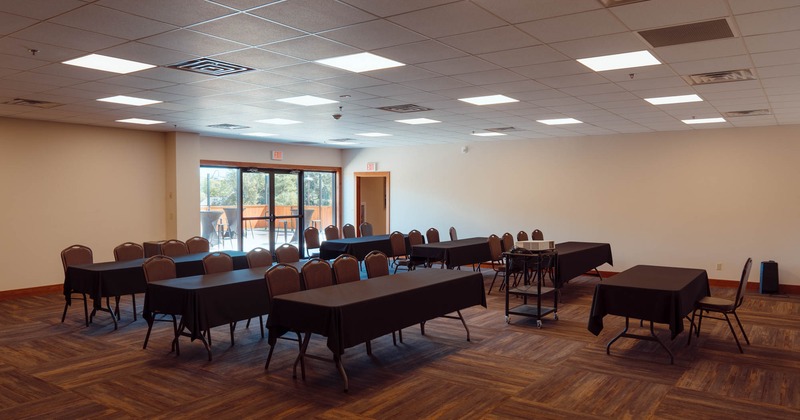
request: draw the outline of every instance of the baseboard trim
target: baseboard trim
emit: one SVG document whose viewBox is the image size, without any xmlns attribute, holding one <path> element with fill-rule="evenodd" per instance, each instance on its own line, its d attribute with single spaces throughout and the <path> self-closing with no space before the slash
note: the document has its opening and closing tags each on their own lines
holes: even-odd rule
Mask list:
<svg viewBox="0 0 800 420">
<path fill-rule="evenodd" d="M 63 284 L 56 284 L 54 285 L 42 286 L 30 288 L 11 290 L 5 291 L 0 291 L 0 300 L 7 300 L 25 297 L 45 295 L 63 292 Z"/>
</svg>

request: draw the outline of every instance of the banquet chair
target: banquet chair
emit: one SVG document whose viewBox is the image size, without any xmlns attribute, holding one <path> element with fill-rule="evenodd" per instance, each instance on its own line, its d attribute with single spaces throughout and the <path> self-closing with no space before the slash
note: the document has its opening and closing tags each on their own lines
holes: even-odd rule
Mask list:
<svg viewBox="0 0 800 420">
<path fill-rule="evenodd" d="M 516 237 L 517 241 L 528 241 L 529 239 L 529 237 L 526 231 L 521 230 L 521 231 L 518 232 Z"/>
<path fill-rule="evenodd" d="M 405 244 L 405 237 L 400 231 L 396 231 L 390 234 L 390 242 L 392 250 L 392 264 L 394 267 L 394 273 L 396 273 L 399 267 L 405 267 L 405 269 L 410 271 L 414 269 L 414 265 L 408 255 Z"/>
<path fill-rule="evenodd" d="M 514 238 L 512 234 L 508 232 L 507 232 L 502 235 L 501 241 L 502 247 L 503 252 L 510 252 L 514 247 Z"/>
<path fill-rule="evenodd" d="M 535 229 L 532 233 L 531 236 L 531 240 L 544 240 L 543 232 L 540 230 L 539 229 Z"/>
<path fill-rule="evenodd" d="M 304 236 L 306 255 L 307 258 L 315 258 L 319 257 L 319 252 L 313 253 L 313 254 L 308 250 L 315 249 L 319 250 L 321 243 L 320 245 L 319 230 L 315 227 L 312 226 L 305 229 L 303 234 Z"/>
<path fill-rule="evenodd" d="M 265 272 L 265 280 L 267 287 L 269 303 L 271 309 L 273 297 L 280 295 L 302 291 L 300 276 L 296 268 L 289 265 L 279 263 Z M 297 342 L 300 350 L 302 350 L 302 341 L 300 332 L 295 331 L 296 338 L 291 337 L 279 336 L 278 338 Z M 270 347 L 264 370 L 268 369 L 274 349 L 276 343 L 270 343 Z M 304 377 L 304 366 L 301 358 L 301 367 Z"/>
<path fill-rule="evenodd" d="M 749 340 L 741 323 L 736 312 L 743 302 L 744 297 L 752 264 L 752 258 L 748 258 L 743 268 L 740 280 L 734 300 L 710 296 L 704 297 L 696 303 L 692 316 L 689 337 L 687 345 L 691 342 L 692 331 L 695 325 L 694 322 L 695 316 L 699 314 L 699 317 L 696 330 L 696 336 L 699 338 L 702 321 L 704 317 L 722 320 L 726 321 L 737 345 L 741 353 L 744 353 L 739 340 L 730 320 L 729 315 L 733 315 L 745 340 L 748 345 L 750 344 Z M 708 315 L 703 315 L 703 312 L 712 312 L 720 314 L 725 317 L 721 317 Z"/>
<path fill-rule="evenodd" d="M 126 242 L 119 245 L 113 249 L 115 261 L 129 261 L 144 258 L 144 250 L 142 245 L 132 242 Z M 133 316 L 135 322 L 137 319 L 137 315 L 135 293 L 131 294 L 133 311 Z M 115 312 L 119 320 L 120 317 L 119 308 L 119 301 L 120 297 L 116 296 Z"/>
<path fill-rule="evenodd" d="M 452 225 L 449 229 L 449 236 L 451 241 L 454 241 L 458 239 L 457 234 L 455 227 L 452 227 Z"/>
<path fill-rule="evenodd" d="M 93 263 L 93 254 L 91 249 L 85 246 L 76 244 L 68 247 L 61 251 L 61 260 L 66 278 L 67 271 L 69 266 Z M 88 328 L 89 323 L 88 304 L 86 293 L 81 293 L 84 304 L 85 324 Z M 65 322 L 66 313 L 71 301 L 73 292 L 72 290 L 65 290 L 65 292 L 69 293 L 69 297 L 66 300 L 61 322 Z"/>
<path fill-rule="evenodd" d="M 495 273 L 488 292 L 487 295 L 491 293 L 494 284 L 499 274 L 503 276 L 500 286 L 500 290 L 502 291 L 504 286 L 507 281 L 505 274 L 506 268 L 502 260 L 503 258 L 502 253 L 503 253 L 501 240 L 496 234 L 491 234 L 488 239 L 490 251 L 491 265 Z"/>
<path fill-rule="evenodd" d="M 261 247 L 257 247 L 247 252 L 246 257 L 248 264 L 249 268 L 262 267 L 271 266 L 273 263 L 273 259 L 270 251 Z"/>
<path fill-rule="evenodd" d="M 301 270 L 303 282 L 306 290 L 319 288 L 333 285 L 333 274 L 331 265 L 328 261 L 318 258 L 314 258 L 305 263 Z"/>
<path fill-rule="evenodd" d="M 356 230 L 355 226 L 349 223 L 342 226 L 342 236 L 345 238 L 354 238 L 358 235 L 356 235 Z"/>
<path fill-rule="evenodd" d="M 423 236 L 420 231 L 414 229 L 409 232 L 408 237 L 408 244 L 411 249 L 407 250 L 409 254 L 409 260 L 410 258 L 415 268 L 419 261 L 415 262 L 410 256 L 412 249 L 413 251 L 413 246 L 418 245 L 424 244 L 425 240 Z M 422 262 L 422 266 L 427 266 L 427 262 Z"/>
<path fill-rule="evenodd" d="M 291 244 L 286 243 L 282 245 L 275 250 L 276 259 L 278 263 L 288 263 L 297 262 L 300 260 L 300 256 L 298 248 Z"/>
<path fill-rule="evenodd" d="M 233 270 L 233 259 L 229 254 L 222 252 L 216 252 L 206 255 L 202 260 L 205 274 L 210 274 L 231 271 Z"/>
<path fill-rule="evenodd" d="M 209 241 L 205 238 L 199 236 L 195 236 L 190 238 L 185 242 L 188 249 L 188 253 L 192 254 L 197 253 L 210 252 L 210 245 Z"/>
<path fill-rule="evenodd" d="M 362 237 L 366 237 L 373 236 L 373 227 L 371 223 L 367 222 L 362 222 L 359 226 L 360 236 Z"/>
<path fill-rule="evenodd" d="M 334 240 L 339 239 L 339 228 L 334 225 L 328 225 L 324 230 L 324 232 L 326 240 Z"/>
<path fill-rule="evenodd" d="M 438 230 L 435 228 L 429 228 L 426 233 L 427 244 L 428 243 L 436 243 L 440 242 L 440 238 Z"/>
<path fill-rule="evenodd" d="M 348 254 L 342 254 L 335 259 L 332 263 L 336 284 L 341 284 L 351 282 L 360 281 L 360 273 L 358 261 L 356 258 Z"/>
<path fill-rule="evenodd" d="M 156 255 L 145 260 L 142 266 L 147 284 L 148 283 L 155 281 L 177 278 L 177 274 L 174 260 L 167 256 L 161 255 Z M 175 314 L 162 314 L 157 312 L 153 312 L 144 318 L 148 320 L 148 328 L 142 349 L 146 349 L 154 322 L 161 321 L 172 321 L 174 337 L 172 347 L 179 355 L 178 338 L 177 340 L 178 327 Z M 158 318 L 157 315 L 168 315 L 170 319 L 164 317 Z"/>
<path fill-rule="evenodd" d="M 382 251 L 373 250 L 365 256 L 364 263 L 368 278 L 372 278 L 382 276 L 389 275 L 389 261 L 387 256 Z"/>
<path fill-rule="evenodd" d="M 177 239 L 172 239 L 165 242 L 161 246 L 161 251 L 163 255 L 171 257 L 176 257 L 190 254 L 187 244 Z"/>
</svg>

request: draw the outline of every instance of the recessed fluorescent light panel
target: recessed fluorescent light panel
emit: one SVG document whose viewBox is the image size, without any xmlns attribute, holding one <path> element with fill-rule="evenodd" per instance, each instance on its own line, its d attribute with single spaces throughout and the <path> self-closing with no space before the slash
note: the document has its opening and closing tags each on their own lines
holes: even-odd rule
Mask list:
<svg viewBox="0 0 800 420">
<path fill-rule="evenodd" d="M 413 125 L 427 124 L 436 123 L 440 123 L 441 121 L 431 119 L 423 118 L 417 118 L 415 119 L 394 120 L 396 122 Z"/>
<path fill-rule="evenodd" d="M 382 69 L 404 66 L 405 64 L 370 53 L 365 52 L 356 54 L 317 60 L 316 62 L 322 64 L 346 70 L 358 73 Z"/>
<path fill-rule="evenodd" d="M 662 64 L 651 53 L 646 51 L 641 51 L 580 59 L 577 61 L 595 71 L 603 71 L 628 68 L 648 66 Z"/>
<path fill-rule="evenodd" d="M 162 101 L 152 100 L 140 98 L 119 95 L 117 96 L 110 97 L 98 99 L 96 100 L 99 101 L 114 103 L 136 106 L 152 105 L 150 104 L 162 103 Z"/>
<path fill-rule="evenodd" d="M 160 121 L 144 119 L 136 118 L 128 118 L 130 119 L 115 120 L 118 122 L 137 124 L 143 125 L 147 125 L 160 124 L 165 123 L 165 121 Z"/>
<path fill-rule="evenodd" d="M 391 136 L 391 134 L 382 133 L 378 132 L 369 132 L 365 133 L 357 133 L 355 134 L 359 136 L 370 137 L 380 137 Z"/>
<path fill-rule="evenodd" d="M 277 118 L 273 118 L 271 119 L 267 119 L 259 120 L 255 121 L 257 122 L 276 125 L 288 125 L 302 123 L 299 121 L 291 120 L 289 119 Z"/>
<path fill-rule="evenodd" d="M 688 124 L 698 124 L 715 123 L 719 123 L 726 122 L 725 118 L 719 117 L 716 118 L 692 119 L 690 119 L 682 120 L 683 123 Z"/>
<path fill-rule="evenodd" d="M 241 133 L 248 136 L 261 137 L 272 137 L 277 135 L 277 134 L 261 132 L 254 132 L 250 133 Z"/>
<path fill-rule="evenodd" d="M 148 64 L 96 54 L 91 54 L 86 56 L 63 62 L 65 64 L 121 74 L 125 74 L 155 67 L 157 66 Z"/>
<path fill-rule="evenodd" d="M 462 98 L 458 100 L 466 102 L 476 105 L 487 105 L 507 103 L 520 102 L 518 100 L 508 97 L 504 95 L 492 95 L 488 96 L 475 97 L 467 98 Z"/>
<path fill-rule="evenodd" d="M 537 122 L 548 125 L 558 125 L 575 124 L 582 123 L 582 121 L 572 118 L 563 118 L 559 119 L 555 119 L 537 120 Z"/>
<path fill-rule="evenodd" d="M 645 98 L 646 101 L 654 105 L 660 105 L 673 104 L 694 102 L 698 102 L 703 101 L 699 96 L 695 94 L 685 95 L 663 97 Z"/>
<path fill-rule="evenodd" d="M 299 105 L 306 106 L 313 106 L 327 104 L 338 103 L 338 101 L 307 95 L 304 96 L 292 97 L 289 98 L 277 99 L 277 101 Z"/>
<path fill-rule="evenodd" d="M 504 136 L 507 134 L 495 132 L 473 132 L 472 135 L 476 136 L 487 137 L 500 136 Z"/>
</svg>

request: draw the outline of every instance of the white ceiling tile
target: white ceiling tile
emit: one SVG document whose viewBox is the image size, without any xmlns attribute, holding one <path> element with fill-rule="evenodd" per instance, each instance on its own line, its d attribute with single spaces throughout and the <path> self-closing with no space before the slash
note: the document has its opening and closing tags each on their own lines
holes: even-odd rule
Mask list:
<svg viewBox="0 0 800 420">
<path fill-rule="evenodd" d="M 0 54 L 0 67 L 9 69 L 22 70 L 31 70 L 48 64 L 48 62 L 46 61 L 35 59 L 34 56 L 26 57 L 3 54 Z"/>
<path fill-rule="evenodd" d="M 102 80 L 106 83 L 140 89 L 144 90 L 155 89 L 171 85 L 173 83 L 141 77 L 130 75 L 119 75 Z"/>
<path fill-rule="evenodd" d="M 701 97 L 707 93 L 712 92 L 719 92 L 754 89 L 762 87 L 760 80 L 749 80 L 747 81 L 742 81 L 723 83 L 718 83 L 693 86 L 694 88 Z"/>
<path fill-rule="evenodd" d="M 542 45 L 535 46 L 490 53 L 478 56 L 488 61 L 503 67 L 514 67 L 560 61 L 567 59 L 567 57 L 548 46 Z"/>
<path fill-rule="evenodd" d="M 126 42 L 126 43 L 109 48 L 97 51 L 100 54 L 118 58 L 148 63 L 148 64 L 162 66 L 197 58 L 197 56 L 184 53 L 174 50 L 136 42 Z"/>
<path fill-rule="evenodd" d="M 737 16 L 736 20 L 742 36 L 747 36 L 788 31 L 794 31 L 800 29 L 800 6 L 795 7 L 747 14 Z"/>
<path fill-rule="evenodd" d="M 51 22 L 79 29 L 131 40 L 153 35 L 176 29 L 176 26 L 112 9 L 91 4 L 55 17 L 50 20 Z"/>
<path fill-rule="evenodd" d="M 305 33 L 261 18 L 246 14 L 235 14 L 193 26 L 192 30 L 236 42 L 254 46 L 285 40 L 305 35 Z M 258 28 L 258 30 L 253 30 L 253 28 Z"/>
<path fill-rule="evenodd" d="M 234 52 L 215 55 L 211 55 L 210 58 L 244 66 L 260 70 L 265 70 L 305 63 L 306 61 L 288 56 L 257 48 L 248 48 L 243 50 L 239 50 Z"/>
<path fill-rule="evenodd" d="M 791 76 L 800 74 L 800 63 L 796 64 L 780 65 L 776 66 L 760 67 L 758 71 L 758 77 L 764 79 L 768 78 L 777 77 Z"/>
<path fill-rule="evenodd" d="M 550 43 L 604 35 L 623 32 L 627 30 L 609 11 L 603 9 L 535 21 L 517 25 L 518 28 L 530 34 L 543 42 Z"/>
<path fill-rule="evenodd" d="M 108 7 L 125 12 L 182 27 L 218 18 L 235 12 L 227 8 L 207 1 L 183 0 L 99 0 L 95 4 Z"/>
<path fill-rule="evenodd" d="M 321 59 L 353 54 L 360 52 L 360 50 L 354 48 L 340 43 L 331 41 L 320 37 L 311 35 L 280 42 L 270 44 L 262 46 L 261 48 L 270 51 L 310 61 Z"/>
<path fill-rule="evenodd" d="M 493 84 L 485 84 L 483 87 L 498 93 L 499 94 L 505 94 L 508 96 L 515 96 L 516 93 L 536 90 L 549 89 L 549 87 L 535 81 L 527 79 L 523 80 L 504 82 Z"/>
<path fill-rule="evenodd" d="M 356 89 L 357 91 L 366 93 L 372 95 L 383 97 L 406 95 L 414 94 L 421 92 L 418 90 L 407 86 L 399 85 L 382 85 L 378 86 L 368 87 Z"/>
<path fill-rule="evenodd" d="M 761 53 L 751 54 L 752 60 L 757 66 L 774 66 L 779 65 L 800 63 L 800 49 L 777 51 Z"/>
<path fill-rule="evenodd" d="M 635 75 L 633 79 L 626 80 L 617 82 L 617 85 L 629 91 L 643 91 L 651 89 L 670 89 L 674 91 L 678 89 L 683 89 L 687 91 L 686 94 L 694 93 L 692 90 L 683 78 L 676 76 L 657 78 L 640 78 Z M 672 96 L 680 94 L 678 92 L 670 95 L 659 95 L 662 96 Z"/>
<path fill-rule="evenodd" d="M 456 58 L 451 59 L 435 61 L 418 65 L 418 66 L 443 75 L 455 75 L 469 72 L 495 70 L 500 68 L 500 67 L 487 61 L 471 56 L 466 57 Z"/>
<path fill-rule="evenodd" d="M 602 76 L 610 81 L 623 82 L 633 80 L 654 79 L 658 78 L 673 77 L 678 75 L 667 65 L 654 65 L 652 66 L 606 71 L 602 72 Z"/>
<path fill-rule="evenodd" d="M 241 10 L 246 10 L 254 8 L 263 6 L 267 4 L 283 0 L 213 0 L 217 3 L 221 4 Z"/>
<path fill-rule="evenodd" d="M 340 42 L 358 48 L 366 50 L 370 50 L 408 43 L 424 41 L 425 37 L 388 21 L 380 20 L 373 20 L 321 33 L 320 36 Z"/>
<path fill-rule="evenodd" d="M 670 64 L 675 72 L 681 75 L 686 75 L 711 72 L 749 68 L 751 64 L 749 57 L 745 55 L 737 56 L 709 59 Z"/>
<path fill-rule="evenodd" d="M 569 75 L 544 78 L 538 79 L 537 81 L 550 87 L 557 88 L 563 88 L 573 86 L 593 85 L 596 84 L 604 83 L 606 80 L 596 73 L 586 73 L 588 74 Z"/>
<path fill-rule="evenodd" d="M 7 35 L 35 24 L 39 21 L 32 19 L 21 16 L 13 15 L 8 13 L 0 12 L 0 35 Z"/>
<path fill-rule="evenodd" d="M 402 84 L 424 91 L 430 91 L 450 89 L 469 86 L 469 84 L 460 80 L 450 77 L 443 76 L 439 77 L 435 77 L 423 79 L 406 81 Z"/>
<path fill-rule="evenodd" d="M 351 73 L 344 70 L 339 69 L 311 62 L 300 64 L 276 68 L 271 70 L 272 72 L 286 76 L 304 79 L 313 80 L 326 79 Z"/>
<path fill-rule="evenodd" d="M 623 92 L 624 90 L 616 84 L 610 83 L 605 83 L 601 84 L 560 88 L 561 91 L 570 95 L 575 96 L 592 95 Z"/>
<path fill-rule="evenodd" d="M 629 32 L 608 35 L 596 36 L 574 40 L 555 43 L 551 45 L 555 50 L 560 52 L 566 56 L 574 59 L 591 57 L 636 51 L 648 49 L 648 45 L 642 41 L 640 37 Z"/>
<path fill-rule="evenodd" d="M 797 48 L 798 44 L 797 40 L 800 39 L 800 31 L 791 31 L 785 32 L 743 37 L 749 52 L 754 53 L 792 49 Z"/>
<path fill-rule="evenodd" d="M 244 83 L 248 83 L 258 86 L 267 87 L 271 87 L 285 85 L 300 82 L 301 79 L 296 78 L 265 71 L 251 71 L 248 72 L 224 76 L 228 79 Z"/>
<path fill-rule="evenodd" d="M 157 67 L 134 73 L 136 76 L 165 81 L 173 83 L 190 83 L 211 78 L 213 76 L 163 67 Z"/>
<path fill-rule="evenodd" d="M 189 30 L 183 29 L 141 39 L 140 42 L 147 44 L 158 46 L 175 50 L 199 57 L 217 54 L 232 50 L 245 49 L 246 45 L 225 40 Z"/>
<path fill-rule="evenodd" d="M 439 42 L 432 40 L 406 44 L 380 49 L 372 52 L 378 55 L 407 64 L 416 64 L 466 56 L 467 54 Z"/>
<path fill-rule="evenodd" d="M 492 70 L 480 72 L 462 74 L 453 76 L 457 79 L 476 85 L 484 85 L 501 83 L 518 81 L 527 79 L 523 76 L 509 70 L 501 69 L 496 70 Z"/>
<path fill-rule="evenodd" d="M 527 47 L 539 44 L 539 41 L 511 25 L 499 27 L 440 38 L 439 41 L 471 54 L 480 54 Z"/>
<path fill-rule="evenodd" d="M 59 15 L 68 11 L 85 5 L 86 4 L 76 0 L 63 0 L 59 1 L 45 0 L 27 0 L 23 1 L 4 1 L 0 2 L 0 11 L 31 18 L 44 20 Z"/>
<path fill-rule="evenodd" d="M 453 2 L 459 0 L 405 0 L 401 1 L 393 0 L 343 0 L 341 1 L 373 14 L 383 17 L 400 14 L 439 5 Z"/>
<path fill-rule="evenodd" d="M 750 0 L 727 0 L 732 10 L 736 14 L 743 14 L 767 10 L 791 7 L 795 7 L 799 5 L 797 0 L 760 0 L 756 1 Z"/>
<path fill-rule="evenodd" d="M 470 2 L 461 1 L 395 16 L 387 18 L 391 21 L 427 36 L 435 38 L 459 34 L 496 27 L 503 26 L 507 23 Z"/>
<path fill-rule="evenodd" d="M 599 2 L 592 0 L 570 0 L 566 1 L 562 0 L 473 0 L 473 2 L 506 20 L 511 23 L 518 23 L 549 18 L 592 10 L 600 9 L 602 6 Z"/>
<path fill-rule="evenodd" d="M 350 89 L 355 88 L 373 86 L 387 84 L 387 82 L 373 77 L 361 74 L 351 74 L 353 73 L 334 77 L 321 79 L 319 82 L 342 88 L 346 88 Z"/>
<path fill-rule="evenodd" d="M 117 74 L 103 71 L 67 65 L 60 63 L 56 63 L 44 66 L 31 70 L 35 73 L 48 74 L 78 79 L 84 81 L 99 80 L 114 76 Z M 138 71 L 136 75 L 140 75 Z"/>
<path fill-rule="evenodd" d="M 574 60 L 570 60 L 564 61 L 517 67 L 510 69 L 528 77 L 534 79 L 563 75 L 579 74 L 584 73 L 591 73 L 590 69 Z"/>
<path fill-rule="evenodd" d="M 332 0 L 294 0 L 290 1 L 273 3 L 257 9 L 250 10 L 249 13 L 304 31 L 312 32 L 318 32 L 346 26 L 374 19 L 375 16 L 343 3 Z"/>
<path fill-rule="evenodd" d="M 91 51 L 99 49 L 106 48 L 126 42 L 123 39 L 55 24 L 44 22 L 19 31 L 14 34 L 15 38 L 47 44 L 57 47 L 64 47 L 84 51 Z"/>
<path fill-rule="evenodd" d="M 438 74 L 424 69 L 417 66 L 413 66 L 407 65 L 408 66 L 403 66 L 385 69 L 378 72 L 374 72 L 374 77 L 383 80 L 391 82 L 396 82 L 400 83 L 414 80 L 431 78 L 439 76 Z"/>
<path fill-rule="evenodd" d="M 723 0 L 669 0 L 667 1 L 647 1 L 616 7 L 609 8 L 610 11 L 632 30 L 638 30 L 663 27 L 713 19 L 728 16 L 727 3 Z"/>
</svg>

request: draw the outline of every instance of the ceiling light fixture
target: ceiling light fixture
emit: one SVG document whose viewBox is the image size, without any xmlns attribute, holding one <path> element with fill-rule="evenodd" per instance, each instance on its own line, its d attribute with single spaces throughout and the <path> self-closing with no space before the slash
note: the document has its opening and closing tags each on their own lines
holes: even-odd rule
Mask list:
<svg viewBox="0 0 800 420">
<path fill-rule="evenodd" d="M 327 104 L 338 103 L 338 101 L 307 95 L 302 96 L 294 97 L 287 98 L 277 99 L 277 101 L 299 105 L 306 106 L 311 106 L 322 105 Z"/>
<path fill-rule="evenodd" d="M 362 53 L 316 60 L 317 63 L 350 71 L 358 73 L 402 66 L 406 64 L 399 62 L 370 53 Z"/>
<path fill-rule="evenodd" d="M 142 106 L 154 104 L 158 103 L 162 103 L 164 101 L 151 100 L 142 98 L 132 97 L 121 95 L 110 97 L 98 99 L 96 100 L 99 101 L 128 105 L 137 106 Z"/>
<path fill-rule="evenodd" d="M 719 123 L 726 122 L 725 118 L 719 117 L 715 117 L 717 118 L 713 118 L 693 119 L 695 118 L 682 120 L 683 123 L 688 124 L 698 124 L 715 123 Z"/>
<path fill-rule="evenodd" d="M 383 133 L 377 132 L 368 132 L 366 133 L 356 133 L 355 135 L 367 137 L 380 137 L 393 136 L 390 134 Z"/>
<path fill-rule="evenodd" d="M 694 93 L 690 95 L 684 95 L 661 97 L 645 98 L 646 101 L 654 105 L 658 105 L 675 104 L 682 103 L 699 102 L 704 100 Z"/>
<path fill-rule="evenodd" d="M 495 132 L 473 132 L 472 135 L 476 136 L 487 137 L 500 136 L 504 136 L 507 134 Z"/>
<path fill-rule="evenodd" d="M 142 70 L 156 67 L 157 66 L 144 63 L 95 54 L 85 56 L 62 62 L 65 64 L 87 68 L 121 74 L 126 74 Z"/>
<path fill-rule="evenodd" d="M 518 100 L 508 97 L 504 95 L 490 95 L 488 96 L 473 97 L 467 98 L 462 98 L 458 99 L 458 100 L 476 105 L 487 105 L 507 103 L 520 102 Z"/>
<path fill-rule="evenodd" d="M 436 123 L 440 123 L 441 121 L 425 118 L 417 118 L 413 119 L 395 120 L 395 122 L 396 122 L 413 125 L 427 124 Z"/>
<path fill-rule="evenodd" d="M 652 55 L 648 50 L 641 51 L 578 59 L 577 61 L 595 71 L 603 71 L 655 65 L 662 63 Z"/>
<path fill-rule="evenodd" d="M 261 132 L 253 132 L 249 133 L 241 133 L 248 136 L 261 137 L 272 137 L 277 135 L 277 134 Z"/>
<path fill-rule="evenodd" d="M 269 119 L 258 120 L 255 122 L 277 125 L 288 125 L 301 123 L 301 121 L 297 121 L 288 119 L 278 118 L 273 118 Z"/>
<path fill-rule="evenodd" d="M 554 119 L 536 120 L 537 122 L 548 125 L 559 125 L 574 124 L 583 123 L 582 121 L 572 118 L 562 118 L 558 119 Z"/>
<path fill-rule="evenodd" d="M 160 121 L 144 119 L 136 118 L 127 118 L 129 119 L 116 120 L 117 122 L 128 123 L 144 125 L 148 125 L 159 124 L 165 123 L 165 121 Z"/>
</svg>

